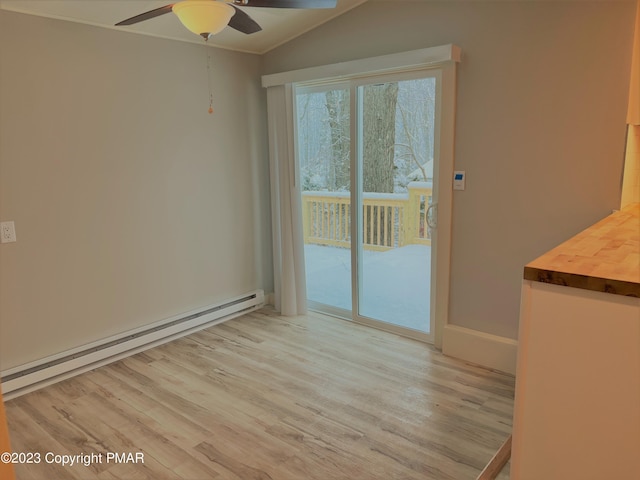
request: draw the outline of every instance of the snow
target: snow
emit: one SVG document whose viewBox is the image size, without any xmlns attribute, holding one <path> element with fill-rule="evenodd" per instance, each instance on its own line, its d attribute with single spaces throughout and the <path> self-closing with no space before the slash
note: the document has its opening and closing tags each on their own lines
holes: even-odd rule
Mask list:
<svg viewBox="0 0 640 480">
<path fill-rule="evenodd" d="M 429 331 L 429 311 L 431 250 L 429 246 L 409 245 L 382 252 L 363 250 L 362 287 L 360 293 L 360 314 L 378 320 L 425 332 Z M 311 300 L 351 311 L 351 261 L 349 249 L 315 245 L 305 245 L 305 259 L 307 287 L 307 296 Z"/>
</svg>

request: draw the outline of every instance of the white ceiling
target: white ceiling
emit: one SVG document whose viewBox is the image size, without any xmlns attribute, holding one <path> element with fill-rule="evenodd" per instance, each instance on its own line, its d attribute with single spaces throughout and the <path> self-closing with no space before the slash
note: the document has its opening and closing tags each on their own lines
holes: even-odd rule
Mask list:
<svg viewBox="0 0 640 480">
<path fill-rule="evenodd" d="M 115 23 L 141 13 L 176 2 L 173 0 L 0 0 L 0 9 L 76 22 L 195 43 L 204 43 L 202 38 L 188 31 L 172 13 L 126 27 L 114 27 Z M 264 53 L 363 3 L 368 0 L 337 0 L 337 7 L 333 9 L 321 9 L 307 10 L 240 7 L 262 26 L 262 31 L 249 35 L 244 34 L 227 27 L 220 33 L 211 38 L 208 43 L 213 46 L 240 51 L 259 54 Z"/>
</svg>

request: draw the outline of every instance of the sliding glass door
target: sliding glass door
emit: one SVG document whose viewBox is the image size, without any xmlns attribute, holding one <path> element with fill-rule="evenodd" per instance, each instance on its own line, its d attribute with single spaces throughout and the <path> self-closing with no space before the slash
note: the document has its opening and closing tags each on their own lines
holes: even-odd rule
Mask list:
<svg viewBox="0 0 640 480">
<path fill-rule="evenodd" d="M 437 129 L 437 75 L 428 71 L 422 71 L 357 79 L 328 85 L 300 86 L 296 87 L 296 151 L 301 185 L 307 294 L 311 308 L 396 332 L 430 341 L 432 334 L 432 244 L 429 218 L 435 205 L 433 187 L 437 161 L 434 136 Z"/>
<path fill-rule="evenodd" d="M 352 304 L 351 235 L 351 192 L 350 91 L 348 87 L 340 86 L 309 88 L 299 90 L 296 97 L 297 157 L 302 196 L 303 228 L 307 297 L 311 307 L 341 316 L 349 316 Z"/>
<path fill-rule="evenodd" d="M 357 88 L 361 120 L 358 135 L 359 205 L 360 218 L 357 242 L 358 274 L 358 296 L 357 313 L 361 317 L 392 324 L 427 334 L 431 332 L 430 323 L 431 248 L 426 216 L 432 197 L 434 148 L 435 84 L 434 77 L 363 84 Z"/>
</svg>

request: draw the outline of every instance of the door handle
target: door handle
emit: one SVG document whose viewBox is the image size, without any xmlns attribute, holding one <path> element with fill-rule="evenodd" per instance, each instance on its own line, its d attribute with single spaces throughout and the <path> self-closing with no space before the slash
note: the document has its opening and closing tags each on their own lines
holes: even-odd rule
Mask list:
<svg viewBox="0 0 640 480">
<path fill-rule="evenodd" d="M 430 229 L 434 229 L 437 228 L 437 203 L 432 203 L 428 208 L 426 212 L 425 218 L 426 218 L 427 225 Z"/>
</svg>

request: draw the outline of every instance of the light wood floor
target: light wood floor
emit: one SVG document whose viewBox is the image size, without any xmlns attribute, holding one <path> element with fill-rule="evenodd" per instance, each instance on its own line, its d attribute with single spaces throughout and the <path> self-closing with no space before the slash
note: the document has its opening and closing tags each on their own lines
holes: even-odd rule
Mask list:
<svg viewBox="0 0 640 480">
<path fill-rule="evenodd" d="M 17 465 L 17 480 L 94 479 L 177 479 L 304 480 L 359 479 L 364 480 L 431 479 L 474 480 L 511 431 L 514 378 L 445 357 L 425 344 L 317 314 L 284 318 L 266 308 L 7 402 L 7 412 L 13 451 L 61 454 L 103 453 L 103 463 L 86 466 L 63 467 L 55 464 Z M 144 464 L 105 464 L 105 452 L 144 452 Z"/>
</svg>

